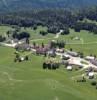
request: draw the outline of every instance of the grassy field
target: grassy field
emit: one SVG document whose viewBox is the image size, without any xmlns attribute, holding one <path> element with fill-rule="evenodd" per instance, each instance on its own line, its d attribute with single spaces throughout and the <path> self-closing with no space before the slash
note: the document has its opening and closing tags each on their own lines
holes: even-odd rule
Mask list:
<svg viewBox="0 0 97 100">
<path fill-rule="evenodd" d="M 47 31 L 47 28 L 46 27 L 38 26 L 36 30 L 33 30 L 33 28 L 26 28 L 26 30 L 23 28 L 21 28 L 21 31 L 28 31 L 26 32 L 30 33 L 31 37 L 31 40 L 36 39 L 41 39 L 50 38 L 54 36 L 53 34 L 47 34 L 47 36 L 43 36 L 39 34 L 41 30 L 42 31 Z"/>
<path fill-rule="evenodd" d="M 0 26 L 0 35 L 1 35 L 5 36 L 6 32 L 10 30 L 14 30 L 9 26 Z"/>
<path fill-rule="evenodd" d="M 76 71 L 70 72 L 67 71 L 62 67 L 59 69 L 55 71 L 51 71 L 45 70 L 42 69 L 42 62 L 44 61 L 44 57 L 41 56 L 41 57 L 33 55 L 30 55 L 30 59 L 28 62 L 16 63 L 13 62 L 14 54 L 14 50 L 10 48 L 2 47 L 0 47 L 0 100 L 39 100 L 62 100 L 66 99 L 73 100 L 96 100 L 97 98 L 97 89 L 96 91 L 95 87 L 92 87 L 89 82 L 83 83 L 78 83 L 71 79 L 73 78 L 71 77 L 81 74 L 81 71 L 80 73 Z M 35 60 L 36 59 L 38 60 Z"/>
<path fill-rule="evenodd" d="M 97 49 L 96 51 L 97 47 L 97 35 L 95 35 L 92 33 L 90 33 L 86 31 L 81 31 L 80 33 L 74 32 L 74 30 L 69 31 L 71 32 L 71 34 L 67 36 L 63 37 L 66 39 L 67 43 L 69 42 L 71 44 L 66 45 L 66 47 L 67 49 L 72 48 L 74 49 L 72 50 L 79 52 L 79 51 L 84 53 L 86 55 L 91 55 L 89 54 L 97 55 Z M 75 36 L 80 37 L 81 40 L 72 40 L 69 38 L 73 36 L 77 37 Z"/>
<path fill-rule="evenodd" d="M 15 55 L 14 54 L 15 50 L 11 48 L 5 47 L 0 46 L 0 100 L 97 100 L 97 89 L 96 91 L 95 87 L 91 86 L 90 82 L 87 81 L 86 83 L 78 83 L 71 78 L 77 75 L 81 75 L 82 72 L 78 71 L 76 71 L 68 72 L 62 65 L 61 68 L 55 71 L 43 70 L 42 68 L 42 64 L 45 58 L 43 56 L 29 55 L 29 61 L 27 61 L 19 63 L 14 63 L 14 59 Z M 72 47 L 75 51 L 82 51 L 86 54 L 92 53 L 97 54 L 97 44 L 95 43 L 90 45 L 84 43 L 95 42 L 97 41 L 97 36 L 95 36 L 91 33 L 89 33 L 85 31 L 81 31 L 80 33 L 76 33 L 72 30 L 71 29 L 71 34 L 66 36 L 61 36 L 60 35 L 59 40 L 64 40 L 68 42 L 69 43 L 80 43 L 78 44 L 69 44 L 65 47 L 68 48 L 68 49 Z M 84 42 L 82 43 L 82 41 L 78 40 L 75 41 L 70 39 L 73 36 L 80 36 L 80 38 L 82 38 Z M 35 39 L 34 35 L 38 34 L 38 30 L 37 29 L 37 33 L 31 32 L 34 30 L 28 29 L 27 29 L 30 33 L 32 37 L 33 40 L 33 38 Z M 49 40 L 47 40 L 48 36 L 46 36 L 45 35 L 44 40 L 40 41 L 40 40 L 36 42 L 40 43 L 43 42 L 47 43 Z M 54 38 L 54 36 L 51 35 L 49 36 L 50 40 L 55 39 Z M 4 26 L 1 27 L 1 33 L 3 32 L 3 28 Z M 6 31 L 5 32 L 6 27 L 5 26 L 4 30 L 5 33 Z"/>
<path fill-rule="evenodd" d="M 95 21 L 84 18 L 83 21 L 80 22 L 84 22 L 93 23 L 97 25 L 97 22 L 94 20 Z"/>
</svg>

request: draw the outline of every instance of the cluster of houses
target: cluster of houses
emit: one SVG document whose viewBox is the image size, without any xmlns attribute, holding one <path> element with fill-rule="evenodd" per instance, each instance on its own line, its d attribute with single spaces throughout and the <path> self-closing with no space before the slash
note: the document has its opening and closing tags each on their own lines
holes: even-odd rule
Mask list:
<svg viewBox="0 0 97 100">
<path fill-rule="evenodd" d="M 65 52 L 64 48 L 54 47 L 52 47 L 50 43 L 46 45 L 31 44 L 23 43 L 24 44 L 19 44 L 15 46 L 16 50 L 31 51 L 32 51 L 32 53 L 39 55 L 44 55 L 45 57 L 49 57 L 47 56 L 55 58 L 57 56 L 61 56 L 61 60 L 60 62 L 50 61 L 44 61 L 43 65 L 43 69 L 55 69 L 60 68 L 58 67 L 62 64 L 67 67 L 65 68 L 69 71 L 72 71 L 74 67 L 75 66 L 76 66 L 79 68 L 77 69 L 84 68 L 84 66 L 88 66 L 86 70 L 86 74 L 90 77 L 88 78 L 94 78 L 94 72 L 97 72 L 97 67 L 96 69 L 97 65 L 97 60 L 95 56 L 88 56 L 84 58 L 80 58 L 79 53 L 72 51 L 66 50 Z M 85 61 L 92 64 L 94 66 L 86 65 L 82 63 L 81 62 L 82 59 L 84 59 L 84 61 Z M 24 58 L 25 59 L 20 59 L 22 60 L 26 59 Z M 89 69 L 93 68 L 92 69 L 92 70 Z"/>
<path fill-rule="evenodd" d="M 97 59 L 95 55 L 93 56 L 86 56 L 88 57 L 84 58 L 94 65 L 97 66 Z"/>
<path fill-rule="evenodd" d="M 87 56 L 85 59 L 90 62 L 92 66 L 88 67 L 86 70 L 86 75 L 89 76 L 90 79 L 93 79 L 94 78 L 96 73 L 97 73 L 97 58 L 94 56 Z"/>
<path fill-rule="evenodd" d="M 46 45 L 42 45 L 34 44 L 36 45 L 30 44 L 22 43 L 24 44 L 19 44 L 15 46 L 15 48 L 18 52 L 19 50 L 22 51 L 32 51 L 32 52 L 37 54 L 38 55 L 46 55 L 44 56 L 48 55 L 52 57 L 55 57 L 56 56 L 56 52 L 60 53 L 64 53 L 64 48 L 58 49 L 60 48 L 56 47 L 58 48 L 52 47 L 50 43 Z"/>
<path fill-rule="evenodd" d="M 9 44 L 3 44 L 7 46 L 7 45 L 11 47 L 16 47 L 14 48 L 18 51 L 33 51 L 31 52 L 37 55 L 44 55 L 45 57 L 49 57 L 47 56 L 51 57 L 56 58 L 56 56 L 61 56 L 60 59 L 61 57 L 60 61 L 61 60 L 60 62 L 56 61 L 48 60 L 49 61 L 44 61 L 43 64 L 43 69 L 54 69 L 54 70 L 59 68 L 61 66 L 59 65 L 64 65 L 68 71 L 72 71 L 75 65 L 76 66 L 77 66 L 78 69 L 84 68 L 84 66 L 87 66 L 86 70 L 86 74 L 90 79 L 94 78 L 95 74 L 96 71 L 97 73 L 97 60 L 95 56 L 88 56 L 84 58 L 83 57 L 84 61 L 88 62 L 88 65 L 86 65 L 82 63 L 81 62 L 82 59 L 80 57 L 82 56 L 78 55 L 80 54 L 71 50 L 70 51 L 68 50 L 65 51 L 64 48 L 65 42 L 63 41 L 57 41 L 53 40 L 48 44 L 46 45 L 42 44 L 40 45 L 36 44 L 32 44 L 26 43 L 26 39 L 24 39 L 20 41 L 16 39 L 13 39 L 11 36 L 10 39 L 7 40 L 7 43 Z M 28 60 L 28 56 L 23 57 L 19 56 L 15 56 L 17 57 L 13 60 L 16 62 L 21 62 L 23 61 Z M 79 37 L 74 37 L 71 39 L 76 40 L 81 40 L 81 38 Z M 60 33 L 57 33 L 59 34 L 55 37 L 57 38 Z M 62 32 L 61 30 L 60 32 Z M 90 65 L 91 63 L 91 67 Z"/>
<path fill-rule="evenodd" d="M 95 72 L 97 72 L 97 68 L 90 67 L 86 69 L 86 77 L 87 75 L 89 79 L 91 79 L 95 78 Z"/>
</svg>

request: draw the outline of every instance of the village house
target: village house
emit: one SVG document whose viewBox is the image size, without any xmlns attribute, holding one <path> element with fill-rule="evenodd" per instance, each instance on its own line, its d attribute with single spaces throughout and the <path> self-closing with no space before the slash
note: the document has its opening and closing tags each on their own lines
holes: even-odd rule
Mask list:
<svg viewBox="0 0 97 100">
<path fill-rule="evenodd" d="M 62 49 L 57 48 L 56 51 L 56 52 L 60 53 L 64 53 L 64 48 Z"/>
<path fill-rule="evenodd" d="M 89 61 L 92 60 L 96 59 L 95 58 L 94 56 L 86 56 L 85 59 Z"/>
<path fill-rule="evenodd" d="M 92 60 L 89 61 L 94 65 L 97 66 L 97 59 L 94 59 Z"/>
<path fill-rule="evenodd" d="M 29 44 L 23 43 L 24 44 L 19 44 L 15 46 L 15 49 L 18 50 L 29 51 L 31 48 Z"/>
<path fill-rule="evenodd" d="M 64 54 L 64 55 L 61 56 L 62 61 L 63 60 L 67 60 L 70 59 L 69 55 Z"/>
<path fill-rule="evenodd" d="M 52 57 L 55 57 L 56 55 L 55 49 L 52 49 L 48 51 L 47 54 Z"/>
<path fill-rule="evenodd" d="M 78 57 L 78 53 L 76 52 L 71 51 L 67 51 L 67 55 L 68 54 L 74 57 Z"/>
</svg>

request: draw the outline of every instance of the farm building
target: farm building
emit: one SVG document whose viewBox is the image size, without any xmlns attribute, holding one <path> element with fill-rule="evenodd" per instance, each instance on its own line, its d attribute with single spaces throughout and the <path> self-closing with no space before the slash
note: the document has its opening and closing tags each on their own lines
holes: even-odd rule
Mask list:
<svg viewBox="0 0 97 100">
<path fill-rule="evenodd" d="M 57 47 L 56 52 L 60 53 L 64 53 L 64 49 L 60 49 L 58 48 Z"/>
<path fill-rule="evenodd" d="M 97 59 L 93 59 L 95 60 L 90 60 L 90 61 L 93 65 L 97 66 Z"/>
<path fill-rule="evenodd" d="M 62 54 L 61 57 L 62 60 L 66 60 L 70 59 L 70 56 L 66 54 Z"/>
<path fill-rule="evenodd" d="M 42 46 L 35 48 L 37 54 L 46 54 L 48 52 L 49 48 L 47 46 L 41 47 Z"/>
<path fill-rule="evenodd" d="M 52 49 L 47 52 L 49 56 L 53 57 L 57 56 L 56 55 L 55 49 Z"/>
<path fill-rule="evenodd" d="M 85 59 L 91 61 L 89 60 L 94 60 L 96 58 L 92 56 L 88 56 L 86 57 L 85 58 Z"/>
<path fill-rule="evenodd" d="M 71 51 L 67 51 L 67 55 L 68 54 L 74 57 L 78 57 L 78 53 L 76 52 Z"/>
<path fill-rule="evenodd" d="M 24 44 L 19 44 L 15 46 L 16 50 L 23 50 L 27 51 L 31 49 L 29 44 L 22 43 Z"/>
</svg>

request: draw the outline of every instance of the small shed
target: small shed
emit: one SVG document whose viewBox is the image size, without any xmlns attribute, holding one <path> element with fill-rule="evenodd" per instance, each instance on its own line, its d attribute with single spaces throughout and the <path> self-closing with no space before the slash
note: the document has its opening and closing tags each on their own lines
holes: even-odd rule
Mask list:
<svg viewBox="0 0 97 100">
<path fill-rule="evenodd" d="M 74 40 L 80 40 L 80 37 L 77 36 L 72 39 Z"/>
<path fill-rule="evenodd" d="M 73 67 L 71 66 L 67 66 L 67 69 L 68 71 L 72 71 Z"/>
<path fill-rule="evenodd" d="M 23 61 L 26 59 L 23 57 L 21 57 L 20 60 Z"/>
<path fill-rule="evenodd" d="M 88 73 L 89 79 L 93 79 L 94 77 L 94 72 L 90 72 Z"/>
</svg>

